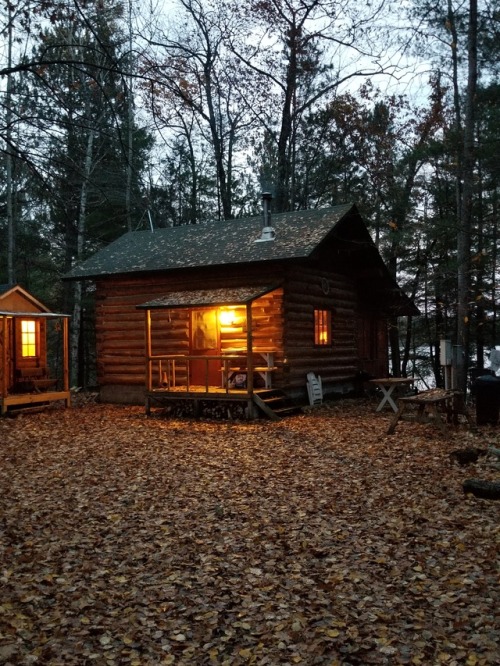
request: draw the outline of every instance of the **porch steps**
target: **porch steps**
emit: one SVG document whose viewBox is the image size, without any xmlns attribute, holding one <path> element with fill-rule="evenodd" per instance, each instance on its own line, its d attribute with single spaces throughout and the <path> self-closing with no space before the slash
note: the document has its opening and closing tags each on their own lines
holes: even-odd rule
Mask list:
<svg viewBox="0 0 500 666">
<path fill-rule="evenodd" d="M 253 395 L 254 402 L 264 414 L 273 420 L 279 420 L 284 417 L 293 415 L 302 412 L 301 408 L 293 403 L 293 402 L 284 392 L 279 389 L 268 389 L 266 390 L 260 390 Z"/>
</svg>

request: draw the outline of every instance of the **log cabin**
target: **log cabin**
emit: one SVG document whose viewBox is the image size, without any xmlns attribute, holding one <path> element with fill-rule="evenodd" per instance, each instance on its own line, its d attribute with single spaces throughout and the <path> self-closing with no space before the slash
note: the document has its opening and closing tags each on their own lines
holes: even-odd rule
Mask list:
<svg viewBox="0 0 500 666">
<path fill-rule="evenodd" d="M 51 312 L 47 307 L 19 285 L 0 285 L 0 410 L 2 415 L 19 410 L 35 408 L 48 403 L 62 400 L 66 406 L 70 406 L 70 398 L 68 364 L 68 315 Z M 47 340 L 49 333 L 56 339 L 58 364 L 50 358 Z"/>
<path fill-rule="evenodd" d="M 349 391 L 359 373 L 386 377 L 388 370 L 387 319 L 419 312 L 391 277 L 355 205 L 348 205 L 270 215 L 270 197 L 264 194 L 262 216 L 228 221 L 128 232 L 72 270 L 65 279 L 95 281 L 96 308 L 97 376 L 102 401 L 133 403 L 145 401 L 147 409 L 168 399 L 246 401 L 247 415 L 256 414 L 255 404 L 270 416 L 277 411 L 268 407 L 287 397 L 299 402 L 305 398 L 308 373 L 321 377 L 324 393 Z"/>
</svg>

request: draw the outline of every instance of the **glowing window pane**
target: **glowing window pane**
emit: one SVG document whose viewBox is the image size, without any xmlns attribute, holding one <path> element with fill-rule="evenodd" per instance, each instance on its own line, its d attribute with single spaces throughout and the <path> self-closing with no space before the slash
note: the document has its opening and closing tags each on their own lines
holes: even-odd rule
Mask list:
<svg viewBox="0 0 500 666">
<path fill-rule="evenodd" d="M 314 310 L 314 335 L 315 345 L 323 346 L 332 344 L 331 327 L 331 311 L 327 310 Z"/>
<path fill-rule="evenodd" d="M 37 355 L 36 344 L 36 325 L 34 320 L 23 320 L 21 323 L 21 339 L 22 357 L 34 357 Z"/>
</svg>

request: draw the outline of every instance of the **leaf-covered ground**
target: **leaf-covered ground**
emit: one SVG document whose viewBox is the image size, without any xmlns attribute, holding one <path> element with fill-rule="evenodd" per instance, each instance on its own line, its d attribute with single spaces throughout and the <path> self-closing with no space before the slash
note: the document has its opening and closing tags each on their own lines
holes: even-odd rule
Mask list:
<svg viewBox="0 0 500 666">
<path fill-rule="evenodd" d="M 483 460 L 464 468 L 450 459 L 450 451 L 471 446 L 500 446 L 500 429 L 484 428 L 474 435 L 462 427 L 447 442 L 433 426 L 401 423 L 392 437 L 386 434 L 390 414 L 374 414 L 374 404 L 346 402 L 277 422 L 202 422 L 145 417 L 142 408 L 89 405 L 69 410 L 54 409 L 0 421 L 0 664 L 267 665 L 464 664 L 468 666 L 500 664 L 499 629 L 498 502 L 463 495 L 462 482 L 471 477 L 494 480 L 500 473 Z"/>
</svg>

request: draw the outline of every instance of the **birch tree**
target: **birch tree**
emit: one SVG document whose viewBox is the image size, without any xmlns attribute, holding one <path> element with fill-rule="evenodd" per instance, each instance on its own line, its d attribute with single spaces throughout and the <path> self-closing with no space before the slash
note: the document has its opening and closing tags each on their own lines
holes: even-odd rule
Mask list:
<svg viewBox="0 0 500 666">
<path fill-rule="evenodd" d="M 471 241 L 475 169 L 476 162 L 475 149 L 475 126 L 477 82 L 478 77 L 477 44 L 478 13 L 477 0 L 469 0 L 469 10 L 467 40 L 467 82 L 465 95 L 464 110 L 463 139 L 461 178 L 462 185 L 458 211 L 457 258 L 458 269 L 457 280 L 457 342 L 459 346 L 457 377 L 457 385 L 465 394 L 470 350 L 470 327 L 471 309 L 470 305 L 471 291 Z"/>
</svg>

